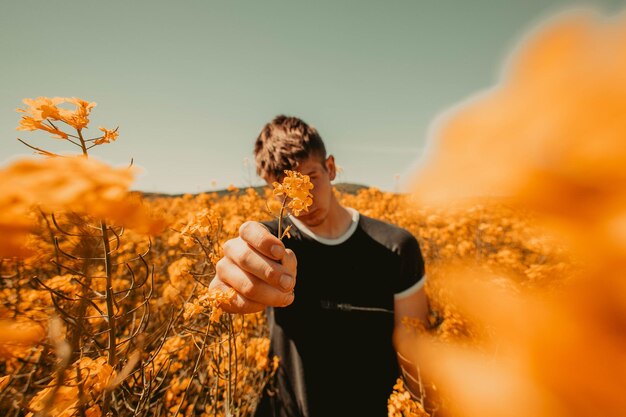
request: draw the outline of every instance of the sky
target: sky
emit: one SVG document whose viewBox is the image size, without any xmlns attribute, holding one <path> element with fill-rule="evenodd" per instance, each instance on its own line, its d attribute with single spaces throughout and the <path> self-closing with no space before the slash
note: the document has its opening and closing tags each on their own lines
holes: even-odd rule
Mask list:
<svg viewBox="0 0 626 417">
<path fill-rule="evenodd" d="M 200 1 L 0 0 L 0 168 L 33 152 L 15 139 L 19 138 L 54 152 L 77 151 L 62 141 L 32 132 L 16 131 L 22 99 L 43 96 L 77 97 L 98 103 L 91 113 L 88 135 L 97 136 L 99 126 L 120 128 L 117 142 L 93 148 L 91 155 L 116 166 L 127 166 L 131 159 L 141 170 L 132 189 L 175 194 L 208 191 L 234 185 L 240 187 L 262 184 L 254 169 L 252 146 L 263 125 L 279 114 L 297 116 L 317 128 L 342 170 L 336 181 L 374 186 L 386 191 L 404 191 L 416 164 L 424 153 L 436 118 L 455 104 L 496 84 L 504 61 L 525 33 L 547 18 L 574 7 L 589 7 L 609 16 L 625 7 L 626 1 L 507 0 L 317 1 Z"/>
</svg>

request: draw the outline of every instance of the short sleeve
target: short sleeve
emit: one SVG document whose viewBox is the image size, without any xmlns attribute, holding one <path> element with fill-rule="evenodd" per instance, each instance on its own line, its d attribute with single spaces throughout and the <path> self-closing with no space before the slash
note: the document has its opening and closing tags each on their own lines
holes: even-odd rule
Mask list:
<svg viewBox="0 0 626 417">
<path fill-rule="evenodd" d="M 412 294 L 420 289 L 425 282 L 425 269 L 423 257 L 417 239 L 411 234 L 408 231 L 402 240 L 399 248 L 400 264 L 400 269 L 399 278 L 396 282 L 394 290 L 395 296 L 401 298 Z"/>
</svg>

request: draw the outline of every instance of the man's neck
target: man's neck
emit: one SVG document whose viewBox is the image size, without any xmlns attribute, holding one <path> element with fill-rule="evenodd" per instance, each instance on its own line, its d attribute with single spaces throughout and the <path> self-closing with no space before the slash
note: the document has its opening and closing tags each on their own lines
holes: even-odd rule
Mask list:
<svg viewBox="0 0 626 417">
<path fill-rule="evenodd" d="M 352 215 L 345 207 L 341 206 L 337 200 L 333 198 L 328 215 L 322 223 L 316 226 L 307 226 L 312 232 L 321 237 L 329 239 L 334 239 L 340 237 L 348 230 L 352 222 Z"/>
</svg>

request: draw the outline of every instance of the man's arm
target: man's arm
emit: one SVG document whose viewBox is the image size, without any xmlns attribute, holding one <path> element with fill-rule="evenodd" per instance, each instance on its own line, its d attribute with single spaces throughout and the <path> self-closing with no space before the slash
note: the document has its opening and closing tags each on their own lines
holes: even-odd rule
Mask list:
<svg viewBox="0 0 626 417">
<path fill-rule="evenodd" d="M 216 265 L 216 274 L 208 288 L 227 292 L 234 289 L 235 294 L 228 305 L 221 306 L 226 311 L 232 313 L 252 313 L 261 311 L 268 306 L 282 307 L 291 304 L 294 298 L 293 290 L 295 283 L 297 262 L 294 252 L 286 248 L 280 239 L 273 235 L 263 224 L 255 222 L 246 222 L 239 228 L 239 236 L 226 242 L 223 246 L 224 256 Z"/>
<path fill-rule="evenodd" d="M 423 285 L 420 289 L 408 295 L 396 295 L 394 302 L 394 315 L 396 328 L 402 324 L 402 318 L 404 317 L 415 318 L 421 321 L 425 327 L 428 325 L 429 308 L 426 294 Z"/>
<path fill-rule="evenodd" d="M 422 388 L 418 370 L 412 359 L 415 354 L 415 334 L 414 329 L 409 328 L 402 321 L 405 317 L 419 320 L 418 325 L 428 329 L 429 304 L 423 285 L 418 290 L 407 295 L 401 294 L 395 296 L 394 307 L 394 345 L 398 354 L 398 359 L 408 390 L 417 398 L 421 397 Z"/>
</svg>

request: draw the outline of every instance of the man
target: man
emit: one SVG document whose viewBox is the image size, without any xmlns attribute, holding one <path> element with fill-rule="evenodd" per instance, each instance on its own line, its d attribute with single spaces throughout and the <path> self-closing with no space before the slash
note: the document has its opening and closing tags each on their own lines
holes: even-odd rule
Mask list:
<svg viewBox="0 0 626 417">
<path fill-rule="evenodd" d="M 326 156 L 325 146 L 317 130 L 296 117 L 278 116 L 264 127 L 256 141 L 254 149 L 258 173 L 268 184 L 282 180 L 285 170 L 297 170 L 309 176 L 312 184 L 313 205 L 299 216 L 289 215 L 284 221 L 286 226 L 291 225 L 290 236 L 282 241 L 277 238 L 277 220 L 263 223 L 247 222 L 240 229 L 240 236 L 225 243 L 224 256 L 217 264 L 217 272 L 210 288 L 235 289 L 233 301 L 225 310 L 237 313 L 258 312 L 268 307 L 272 354 L 280 356 L 280 366 L 275 380 L 259 408 L 258 415 L 323 417 L 338 416 L 385 416 L 387 401 L 399 372 L 392 339 L 404 316 L 415 317 L 427 322 L 428 307 L 423 287 L 425 278 L 423 260 L 416 239 L 406 230 L 360 214 L 355 210 L 341 205 L 333 192 L 331 183 L 337 173 L 334 156 Z"/>
</svg>

